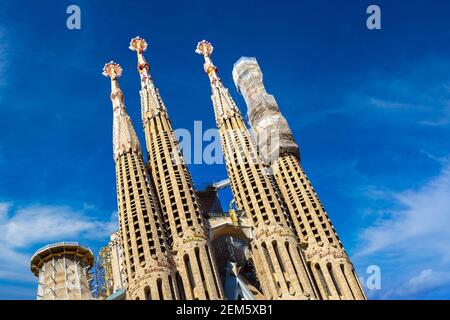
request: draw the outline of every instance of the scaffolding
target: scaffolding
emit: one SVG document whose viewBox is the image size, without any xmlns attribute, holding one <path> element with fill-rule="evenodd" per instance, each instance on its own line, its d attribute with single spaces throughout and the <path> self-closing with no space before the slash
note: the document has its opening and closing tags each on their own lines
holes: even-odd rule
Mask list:
<svg viewBox="0 0 450 320">
<path fill-rule="evenodd" d="M 37 300 L 87 300 L 92 298 L 90 282 L 92 281 L 92 277 L 89 271 L 93 264 L 94 260 L 93 255 L 91 250 L 83 247 L 75 242 L 61 242 L 46 246 L 36 251 L 31 260 L 31 270 L 38 279 Z"/>
<path fill-rule="evenodd" d="M 93 271 L 93 276 L 94 280 L 93 285 L 93 295 L 100 299 L 105 299 L 112 294 L 114 290 L 113 287 L 114 285 L 112 273 L 111 258 L 111 251 L 109 246 L 104 246 L 106 247 L 101 248 L 97 257 Z"/>
</svg>

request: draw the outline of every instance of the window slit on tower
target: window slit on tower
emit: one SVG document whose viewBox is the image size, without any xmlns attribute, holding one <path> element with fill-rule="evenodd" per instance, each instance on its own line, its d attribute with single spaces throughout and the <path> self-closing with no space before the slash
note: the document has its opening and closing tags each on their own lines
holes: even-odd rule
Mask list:
<svg viewBox="0 0 450 320">
<path fill-rule="evenodd" d="M 270 255 L 268 251 L 266 243 L 263 242 L 262 244 L 263 254 L 271 272 L 270 276 L 271 280 L 275 282 L 277 291 L 280 296 L 281 293 L 281 287 L 279 281 L 278 282 L 275 276 L 275 272 Z"/>
<path fill-rule="evenodd" d="M 345 272 L 345 268 L 344 264 L 340 264 L 341 271 L 346 282 L 348 287 L 349 288 L 352 295 L 353 299 L 355 299 L 355 296 L 353 292 L 353 289 L 348 280 Z"/>
<path fill-rule="evenodd" d="M 334 273 L 333 267 L 331 263 L 327 263 L 327 268 L 329 273 L 331 277 L 335 288 L 339 296 L 342 296 L 342 294 Z"/>
<path fill-rule="evenodd" d="M 309 273 L 311 276 L 312 281 L 315 288 L 317 288 L 318 299 L 323 300 L 322 295 L 322 293 L 320 289 L 316 280 L 316 278 L 312 270 L 311 263 L 312 262 L 307 262 L 307 266 Z"/>
<path fill-rule="evenodd" d="M 162 280 L 163 279 L 159 278 L 157 280 L 157 285 L 159 298 L 160 300 L 164 300 L 164 296 L 162 288 Z"/>
<path fill-rule="evenodd" d="M 148 286 L 146 286 L 144 290 L 145 301 L 146 300 L 151 300 L 151 294 L 150 287 Z"/>
<path fill-rule="evenodd" d="M 190 285 L 190 289 L 192 292 L 193 295 L 195 284 L 194 279 L 190 263 L 189 256 L 188 254 L 185 254 L 183 258 L 188 279 Z"/>
<path fill-rule="evenodd" d="M 176 272 L 175 276 L 177 285 L 179 292 L 180 296 L 180 300 L 186 300 L 186 294 L 185 294 L 183 282 L 179 273 L 180 272 Z"/>
<path fill-rule="evenodd" d="M 277 260 L 280 266 L 281 271 L 284 273 L 286 272 L 284 264 L 282 260 L 278 249 L 277 242 L 274 240 L 272 243 L 273 248 L 275 252 Z"/>
<path fill-rule="evenodd" d="M 205 245 L 205 249 L 207 254 L 209 265 L 210 266 L 212 275 L 214 279 L 214 283 L 216 288 L 217 293 L 219 294 L 219 286 L 218 281 L 216 277 L 216 275 L 214 271 L 214 266 L 213 261 L 211 257 L 211 253 L 207 245 Z"/>
<path fill-rule="evenodd" d="M 172 275 L 169 275 L 168 278 L 170 288 L 172 299 L 172 300 L 176 300 L 177 297 L 176 297 L 174 285 Z"/>
<path fill-rule="evenodd" d="M 303 292 L 304 290 L 301 279 L 300 273 L 298 269 L 301 266 L 298 266 L 295 264 L 293 259 L 292 256 L 289 244 L 289 242 L 285 242 L 285 246 L 287 253 L 288 251 L 289 258 L 294 269 L 301 289 Z"/>
<path fill-rule="evenodd" d="M 274 250 L 278 264 L 280 267 L 282 274 L 282 279 L 284 279 L 284 280 L 289 291 L 290 291 L 291 284 L 289 280 L 287 279 L 286 278 L 286 269 L 280 254 L 277 244 L 276 240 L 272 241 L 272 246 Z"/>
<path fill-rule="evenodd" d="M 264 255 L 267 261 L 270 268 L 270 270 L 273 274 L 275 272 L 272 262 L 270 258 L 270 257 L 267 247 L 265 243 L 262 243 L 262 247 L 263 249 Z"/>
<path fill-rule="evenodd" d="M 209 300 L 209 294 L 206 285 L 205 278 L 202 265 L 201 262 L 199 248 L 197 247 L 194 249 L 198 266 L 198 269 L 199 267 L 202 283 L 203 288 L 204 286 L 205 296 L 206 294 L 206 299 Z"/>
<path fill-rule="evenodd" d="M 356 281 L 357 285 L 357 287 L 361 295 L 364 296 L 364 292 L 363 292 L 361 287 L 359 283 L 357 282 L 359 281 Z M 352 267 L 352 272 L 354 279 L 358 279 L 358 278 L 354 269 Z"/>
<path fill-rule="evenodd" d="M 331 296 L 331 293 L 325 280 L 323 273 L 321 269 L 321 267 L 317 262 L 315 265 L 315 268 L 317 272 L 319 279 L 325 292 L 328 297 Z"/>
</svg>

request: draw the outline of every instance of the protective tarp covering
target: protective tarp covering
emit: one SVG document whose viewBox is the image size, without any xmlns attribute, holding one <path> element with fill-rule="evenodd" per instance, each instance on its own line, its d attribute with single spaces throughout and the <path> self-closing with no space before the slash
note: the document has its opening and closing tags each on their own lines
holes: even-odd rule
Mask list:
<svg viewBox="0 0 450 320">
<path fill-rule="evenodd" d="M 247 105 L 247 114 L 251 127 L 254 140 L 258 147 L 260 155 L 264 161 L 270 164 L 274 162 L 282 153 L 293 153 L 299 156 L 298 146 L 295 142 L 291 131 L 286 120 L 281 113 L 274 97 L 266 92 L 263 82 L 263 75 L 255 58 L 242 57 L 235 64 L 233 70 L 233 79 L 238 90 L 243 96 Z"/>
</svg>

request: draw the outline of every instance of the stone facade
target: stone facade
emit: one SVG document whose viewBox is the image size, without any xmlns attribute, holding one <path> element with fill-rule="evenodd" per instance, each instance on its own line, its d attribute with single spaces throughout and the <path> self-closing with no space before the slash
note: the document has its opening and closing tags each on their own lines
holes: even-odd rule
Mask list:
<svg viewBox="0 0 450 320">
<path fill-rule="evenodd" d="M 162 220 L 167 233 L 168 243 L 172 251 L 176 263 L 177 271 L 176 277 L 182 299 L 214 300 L 223 298 L 223 291 L 213 256 L 212 249 L 205 224 L 195 192 L 191 176 L 182 155 L 165 106 L 159 92 L 156 88 L 150 74 L 149 65 L 142 54 L 148 46 L 144 39 L 137 37 L 131 40 L 130 49 L 137 52 L 138 67 L 141 83 L 141 110 L 148 155 L 148 165 L 150 174 L 156 188 L 156 192 L 162 211 Z"/>
<path fill-rule="evenodd" d="M 109 262 L 111 266 L 112 280 L 113 284 L 112 288 L 113 292 L 115 292 L 122 289 L 126 289 L 127 285 L 126 272 L 126 266 L 124 253 L 121 233 L 118 231 L 111 234 L 110 241 L 108 245 L 110 256 L 110 260 Z"/>
<path fill-rule="evenodd" d="M 237 207 L 248 215 L 253 228 L 254 237 L 251 244 L 252 258 L 264 294 L 267 299 L 310 299 L 316 297 L 301 249 L 298 240 L 291 228 L 287 211 L 276 189 L 274 181 L 267 173 L 267 166 L 261 161 L 238 108 L 217 74 L 217 69 L 210 58 L 213 48 L 209 42 L 203 41 L 198 44 L 196 52 L 204 56 L 205 60 L 204 69 L 209 78 L 212 91 L 212 100 L 227 170 Z"/>
<path fill-rule="evenodd" d="M 119 225 L 124 253 L 126 270 L 127 294 L 127 299 L 150 299 L 169 300 L 177 298 L 174 264 L 160 219 L 159 203 L 154 191 L 154 187 L 148 178 L 140 145 L 130 118 L 127 113 L 124 102 L 123 94 L 116 79 L 121 76 L 122 70 L 118 64 L 111 62 L 105 65 L 103 74 L 111 79 L 111 99 L 113 107 L 113 142 L 114 158 L 116 165 L 116 179 L 119 219 Z"/>
<path fill-rule="evenodd" d="M 31 270 L 34 275 L 38 277 L 38 283 L 37 300 L 86 300 L 93 299 L 91 294 L 90 283 L 91 277 L 88 272 L 93 265 L 94 259 L 92 252 L 88 249 L 81 246 L 77 243 L 71 242 L 63 242 L 50 245 L 40 249 L 35 253 L 31 259 Z"/>
<path fill-rule="evenodd" d="M 351 262 L 320 200 L 301 166 L 299 149 L 286 120 L 281 113 L 274 97 L 266 92 L 261 71 L 255 58 L 242 58 L 234 65 L 233 78 L 238 89 L 246 101 L 252 133 L 248 130 L 240 111 L 222 82 L 211 59 L 212 45 L 206 41 L 199 42 L 196 51 L 205 58 L 204 69 L 209 78 L 212 93 L 211 98 L 233 196 L 228 213 L 222 211 L 216 187 L 223 185 L 223 181 L 202 191 L 196 190 L 172 127 L 166 107 L 150 74 L 150 67 L 143 54 L 147 47 L 145 39 L 137 37 L 132 39 L 129 48 L 136 52 L 140 79 L 141 113 L 148 159 L 145 164 L 142 150 L 124 103 L 123 94 L 117 82 L 123 71 L 118 64 L 111 62 L 105 65 L 103 74 L 111 79 L 111 98 L 113 109 L 113 153 L 115 164 L 119 230 L 111 235 L 111 241 L 102 251 L 106 258 L 98 262 L 107 264 L 106 280 L 108 287 L 100 298 L 139 300 L 202 300 L 237 299 L 366 299 Z M 63 243 L 46 247 L 36 252 L 31 261 L 32 272 L 39 277 L 38 299 L 91 299 L 89 270 L 94 260 L 91 252 L 75 243 Z"/>
<path fill-rule="evenodd" d="M 281 113 L 274 97 L 266 92 L 263 82 L 263 75 L 255 58 L 242 58 L 236 62 L 233 71 L 233 78 L 238 90 L 243 96 L 246 102 L 248 110 L 248 115 L 253 134 L 260 147 L 258 151 L 263 159 L 270 165 L 278 187 L 285 202 L 298 237 L 303 244 L 308 267 L 318 292 L 319 298 L 324 299 L 365 299 L 365 295 L 362 289 L 353 266 L 349 259 L 339 238 L 317 194 L 311 184 L 299 162 L 300 158 L 299 151 L 287 122 Z"/>
</svg>

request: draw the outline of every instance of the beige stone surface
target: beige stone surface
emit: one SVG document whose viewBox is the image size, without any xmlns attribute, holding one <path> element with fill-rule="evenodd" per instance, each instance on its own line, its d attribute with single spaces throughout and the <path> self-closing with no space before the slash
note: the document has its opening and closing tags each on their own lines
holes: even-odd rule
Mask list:
<svg viewBox="0 0 450 320">
<path fill-rule="evenodd" d="M 157 194 L 162 211 L 162 219 L 167 237 L 176 265 L 176 277 L 181 299 L 218 300 L 224 297 L 222 286 L 213 256 L 212 247 L 208 237 L 208 231 L 197 200 L 192 179 L 180 149 L 169 118 L 167 110 L 150 74 L 150 67 L 143 54 L 147 47 L 146 41 L 138 37 L 133 39 L 130 44 L 130 49 L 137 52 L 138 67 L 141 83 L 141 110 L 148 155 L 148 167 L 151 178 L 155 185 Z"/>
<path fill-rule="evenodd" d="M 204 56 L 205 60 L 204 69 L 209 77 L 212 91 L 212 99 L 216 121 L 219 132 L 227 170 L 236 204 L 238 209 L 245 211 L 253 228 L 253 239 L 251 245 L 253 261 L 266 299 L 308 299 L 315 298 L 315 294 L 297 238 L 291 229 L 287 211 L 275 187 L 275 183 L 272 177 L 268 174 L 267 167 L 259 157 L 257 150 L 244 123 L 241 114 L 232 98 L 218 76 L 216 67 L 211 60 L 212 46 L 209 42 L 203 41 L 198 44 L 196 52 Z"/>
<path fill-rule="evenodd" d="M 128 299 L 151 299 L 168 300 L 177 298 L 176 283 L 174 279 L 174 262 L 166 242 L 163 226 L 160 222 L 160 210 L 158 201 L 154 191 L 154 187 L 147 177 L 141 148 L 133 126 L 126 110 L 122 93 L 117 80 L 121 73 L 120 66 L 114 63 L 108 63 L 104 69 L 104 75 L 111 78 L 111 98 L 114 115 L 113 122 L 114 130 L 120 130 L 122 139 L 118 139 L 114 136 L 114 150 L 120 150 L 114 153 L 114 158 L 116 165 L 116 180 L 120 231 L 124 253 L 125 269 Z M 134 143 L 126 143 L 130 140 Z"/>
<path fill-rule="evenodd" d="M 38 278 L 37 300 L 86 300 L 93 299 L 91 294 L 89 269 L 93 266 L 94 258 L 92 252 L 88 249 L 81 246 L 77 243 L 71 242 L 62 242 L 49 245 L 36 251 L 31 260 L 31 270 Z"/>
<path fill-rule="evenodd" d="M 255 137 L 259 142 L 259 151 L 271 166 L 278 189 L 281 194 L 286 205 L 296 234 L 302 243 L 307 262 L 308 269 L 313 278 L 313 282 L 319 297 L 323 299 L 365 299 L 365 295 L 362 289 L 352 264 L 317 194 L 302 168 L 299 162 L 299 151 L 286 120 L 282 115 L 273 96 L 267 93 L 263 83 L 263 75 L 255 58 L 241 58 L 236 63 L 233 70 L 233 78 L 239 92 L 243 95 L 247 105 L 250 124 Z M 278 136 L 282 139 L 271 141 L 273 136 Z M 272 135 L 264 135 L 268 130 Z"/>
</svg>

